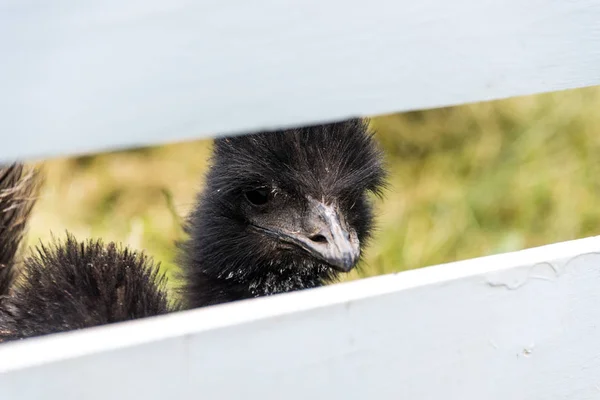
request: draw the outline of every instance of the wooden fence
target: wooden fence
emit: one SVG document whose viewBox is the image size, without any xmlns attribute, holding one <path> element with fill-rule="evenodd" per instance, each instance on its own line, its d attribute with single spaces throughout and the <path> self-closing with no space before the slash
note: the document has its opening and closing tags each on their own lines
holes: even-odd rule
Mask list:
<svg viewBox="0 0 600 400">
<path fill-rule="evenodd" d="M 422 0 L 413 2 L 385 0 L 203 0 L 0 0 L 0 161 L 92 152 L 225 134 L 322 122 L 353 116 L 435 107 L 600 84 L 600 0 Z M 368 399 L 574 399 L 600 399 L 600 239 L 595 237 L 327 287 L 0 345 L 0 400 L 189 399 Z"/>
</svg>

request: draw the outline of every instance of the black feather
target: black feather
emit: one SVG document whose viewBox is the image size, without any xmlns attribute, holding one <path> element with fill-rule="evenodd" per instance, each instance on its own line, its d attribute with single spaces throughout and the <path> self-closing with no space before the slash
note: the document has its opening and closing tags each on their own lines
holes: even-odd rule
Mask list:
<svg viewBox="0 0 600 400">
<path fill-rule="evenodd" d="M 0 297 L 8 294 L 16 273 L 16 256 L 20 246 L 29 216 L 35 203 L 38 187 L 38 172 L 34 170 L 26 170 L 22 164 L 15 164 L 0 168 Z"/>
<path fill-rule="evenodd" d="M 385 173 L 382 163 L 382 155 L 363 121 L 356 119 L 343 122 L 275 132 L 263 132 L 255 134 L 217 139 L 204 191 L 199 195 L 196 206 L 189 216 L 186 229 L 190 237 L 181 247 L 180 263 L 183 269 L 184 286 L 182 292 L 188 308 L 320 286 L 335 279 L 338 273 L 327 264 L 294 249 L 284 248 L 278 243 L 250 229 L 244 202 L 244 193 L 262 188 L 290 203 L 310 197 L 339 205 L 345 218 L 356 231 L 362 247 L 368 239 L 372 230 L 373 217 L 368 197 L 369 192 L 379 194 L 385 183 Z M 293 217 L 282 210 L 274 218 L 279 218 L 282 222 Z M 301 202 L 296 207 L 305 207 Z"/>
<path fill-rule="evenodd" d="M 99 240 L 90 240 L 84 243 L 78 243 L 72 235 L 68 235 L 64 243 L 57 242 L 49 246 L 40 245 L 34 254 L 24 261 L 23 273 L 15 285 L 11 296 L 3 299 L 0 308 L 0 341 L 5 341 L 100 325 L 163 314 L 176 309 L 177 305 L 168 305 L 165 276 L 158 273 L 159 266 L 153 264 L 152 260 L 143 254 L 119 247 L 113 243 L 105 245 Z"/>
</svg>

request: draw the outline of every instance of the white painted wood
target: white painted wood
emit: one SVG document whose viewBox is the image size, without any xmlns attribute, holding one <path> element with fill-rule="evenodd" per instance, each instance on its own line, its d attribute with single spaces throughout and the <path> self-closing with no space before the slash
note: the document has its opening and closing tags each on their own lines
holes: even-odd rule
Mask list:
<svg viewBox="0 0 600 400">
<path fill-rule="evenodd" d="M 227 133 L 321 122 L 349 117 L 448 105 L 600 84 L 600 0 L 430 0 L 408 1 L 386 0 L 202 0 L 0 0 L 0 159 L 53 156 L 160 143 Z"/>
<path fill-rule="evenodd" d="M 599 399 L 600 391 L 600 237 L 596 237 L 370 279 L 318 289 L 231 304 L 133 322 L 0 345 L 0 399 L 21 400 L 56 399 L 66 400 L 145 399 L 361 399 L 570 400 Z"/>
</svg>

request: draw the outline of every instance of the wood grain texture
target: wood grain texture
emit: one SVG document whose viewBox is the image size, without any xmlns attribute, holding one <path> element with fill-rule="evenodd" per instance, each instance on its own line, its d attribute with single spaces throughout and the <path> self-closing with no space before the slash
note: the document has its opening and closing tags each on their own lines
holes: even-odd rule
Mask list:
<svg viewBox="0 0 600 400">
<path fill-rule="evenodd" d="M 28 400 L 49 399 L 73 400 L 88 399 L 264 399 L 401 399 L 574 400 L 597 399 L 600 394 L 600 289 L 600 237 L 596 237 L 343 284 L 92 329 L 0 345 L 0 398 Z"/>
<path fill-rule="evenodd" d="M 389 0 L 258 0 L 250 2 L 239 0 L 107 0 L 102 2 L 87 0 L 0 0 L 0 160 L 73 154 L 169 142 L 215 135 L 329 121 L 346 117 L 434 107 L 600 84 L 600 0 L 422 0 L 414 3 Z"/>
</svg>

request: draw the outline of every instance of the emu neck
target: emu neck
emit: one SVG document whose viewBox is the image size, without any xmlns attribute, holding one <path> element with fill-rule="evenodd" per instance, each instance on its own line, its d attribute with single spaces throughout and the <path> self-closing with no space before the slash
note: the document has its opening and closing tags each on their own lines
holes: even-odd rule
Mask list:
<svg viewBox="0 0 600 400">
<path fill-rule="evenodd" d="M 192 275 L 187 277 L 188 282 L 184 294 L 188 308 L 195 308 L 235 301 L 318 287 L 330 282 L 333 278 L 331 271 L 326 267 L 317 267 L 312 271 L 297 272 L 293 266 L 276 271 L 270 270 L 257 274 L 242 277 L 230 276 L 223 277 L 215 276 L 203 269 L 197 269 Z"/>
</svg>

